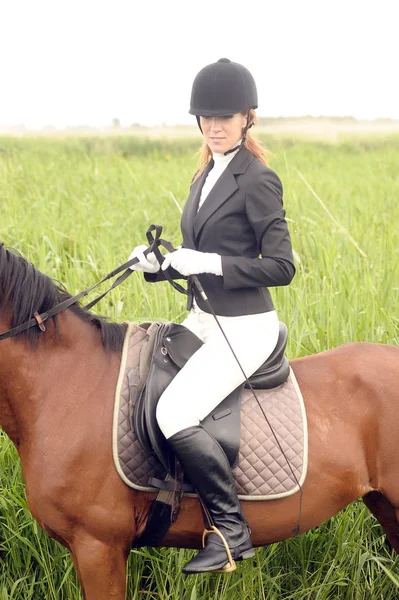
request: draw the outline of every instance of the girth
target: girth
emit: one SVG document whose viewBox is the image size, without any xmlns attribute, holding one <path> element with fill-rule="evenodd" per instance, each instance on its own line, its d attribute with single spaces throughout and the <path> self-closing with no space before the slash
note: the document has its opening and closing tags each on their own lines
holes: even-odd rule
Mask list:
<svg viewBox="0 0 399 600">
<path fill-rule="evenodd" d="M 138 397 L 136 398 L 137 389 L 132 381 L 129 406 L 134 407 L 131 416 L 132 425 L 143 449 L 150 455 L 155 455 L 168 473 L 174 474 L 174 458 L 156 420 L 156 408 L 160 397 L 174 377 L 187 361 L 201 346 L 203 342 L 189 330 L 183 326 L 175 323 L 156 323 L 157 327 L 148 377 Z M 226 454 L 231 466 L 237 461 L 240 441 L 240 400 L 244 384 L 238 387 L 213 410 L 200 424 L 219 442 Z M 249 379 L 249 385 L 257 389 L 269 389 L 282 384 L 289 376 L 289 365 L 284 353 L 287 340 L 287 326 L 280 321 L 279 340 L 272 354 L 265 362 Z"/>
</svg>

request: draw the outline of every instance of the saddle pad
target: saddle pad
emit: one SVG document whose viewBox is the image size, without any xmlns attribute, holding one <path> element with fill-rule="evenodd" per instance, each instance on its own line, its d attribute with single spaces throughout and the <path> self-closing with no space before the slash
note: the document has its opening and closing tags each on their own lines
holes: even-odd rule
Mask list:
<svg viewBox="0 0 399 600">
<path fill-rule="evenodd" d="M 268 390 L 256 390 L 257 396 L 273 430 L 269 426 L 250 390 L 244 390 L 241 407 L 241 436 L 238 465 L 233 469 L 237 492 L 241 500 L 263 500 L 283 498 L 295 493 L 304 482 L 307 470 L 308 443 L 306 414 L 302 396 L 292 369 L 287 381 L 278 387 Z M 113 454 L 115 466 L 123 481 L 129 486 L 137 490 L 148 492 L 160 491 L 147 485 L 150 477 L 164 478 L 165 473 L 156 458 L 145 453 L 131 428 L 129 413 L 135 407 L 129 407 L 129 378 L 135 375 L 138 388 L 145 382 L 140 380 L 140 354 L 148 355 L 148 335 L 146 330 L 137 325 L 130 323 L 127 329 L 123 350 L 120 371 L 115 396 L 113 427 Z M 275 435 L 290 464 L 288 464 L 276 440 Z"/>
</svg>

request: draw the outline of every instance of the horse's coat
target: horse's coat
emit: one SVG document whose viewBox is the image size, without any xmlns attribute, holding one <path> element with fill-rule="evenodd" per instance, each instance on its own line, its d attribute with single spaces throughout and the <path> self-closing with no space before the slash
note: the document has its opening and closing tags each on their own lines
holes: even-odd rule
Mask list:
<svg viewBox="0 0 399 600">
<path fill-rule="evenodd" d="M 38 341 L 35 348 L 24 335 L 0 342 L 0 423 L 18 448 L 30 510 L 42 527 L 70 550 L 86 600 L 124 600 L 126 585 L 126 561 L 133 539 L 143 530 L 153 495 L 130 490 L 115 471 L 112 456 L 112 432 L 113 398 L 120 362 L 119 344 L 113 344 L 114 350 L 105 349 L 100 328 L 77 309 L 69 309 L 59 315 L 57 333 L 53 321 L 46 323 L 47 332 L 31 332 Z M 308 473 L 304 486 L 301 532 L 316 526 L 359 497 L 363 497 L 367 505 L 380 521 L 393 548 L 399 552 L 399 505 L 399 348 L 380 344 L 354 343 L 315 355 L 293 360 L 291 364 L 303 394 L 307 411 L 309 439 Z M 21 321 L 20 295 L 25 294 L 24 304 L 41 313 L 43 303 L 49 303 L 46 290 L 59 297 L 53 284 L 36 270 L 24 268 L 25 261 L 0 248 L 0 332 Z M 280 500 L 244 504 L 244 510 L 251 527 L 254 545 L 262 545 L 290 537 L 298 516 L 298 493 Z M 203 525 L 199 505 L 195 499 L 184 499 L 179 518 L 163 540 L 165 546 L 199 547 Z"/>
</svg>

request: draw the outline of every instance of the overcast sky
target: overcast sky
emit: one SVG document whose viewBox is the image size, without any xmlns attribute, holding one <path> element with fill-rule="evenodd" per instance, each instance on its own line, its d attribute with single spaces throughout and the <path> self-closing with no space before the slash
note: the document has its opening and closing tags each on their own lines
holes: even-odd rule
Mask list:
<svg viewBox="0 0 399 600">
<path fill-rule="evenodd" d="M 192 81 L 202 67 L 224 56 L 242 63 L 252 72 L 258 85 L 259 101 L 258 113 L 263 116 L 350 115 L 360 118 L 399 118 L 399 0 L 255 0 L 251 2 L 216 0 L 62 0 L 0 0 L 0 126 L 24 123 L 27 127 L 87 125 L 99 126 L 108 125 L 117 117 L 125 127 L 131 124 L 190 123 L 194 120 L 187 114 Z"/>
</svg>

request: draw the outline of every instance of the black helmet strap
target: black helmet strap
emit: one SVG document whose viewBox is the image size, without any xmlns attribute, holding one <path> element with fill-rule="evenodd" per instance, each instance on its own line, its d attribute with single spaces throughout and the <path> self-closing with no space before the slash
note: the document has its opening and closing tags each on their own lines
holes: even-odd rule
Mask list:
<svg viewBox="0 0 399 600">
<path fill-rule="evenodd" d="M 224 153 L 224 156 L 228 156 L 227 155 L 234 152 L 242 147 L 245 143 L 248 129 L 249 129 L 253 126 L 253 122 L 249 123 L 250 113 L 250 109 L 248 109 L 247 118 L 247 123 L 243 131 L 243 133 L 241 141 L 238 145 L 232 148 Z"/>
<path fill-rule="evenodd" d="M 247 118 L 247 123 L 243 131 L 243 135 L 240 144 L 225 152 L 224 154 L 225 156 L 239 149 L 245 144 L 247 132 L 254 124 L 254 123 L 249 121 L 250 119 L 250 109 L 248 109 Z M 203 133 L 200 122 L 200 116 L 196 115 L 196 118 L 198 126 L 201 132 L 202 133 Z"/>
</svg>

